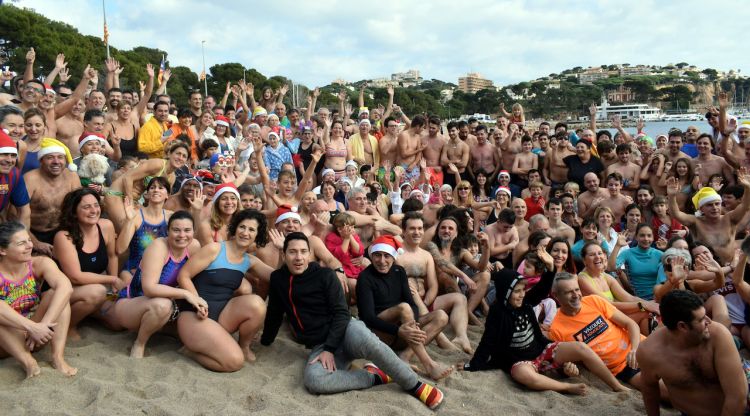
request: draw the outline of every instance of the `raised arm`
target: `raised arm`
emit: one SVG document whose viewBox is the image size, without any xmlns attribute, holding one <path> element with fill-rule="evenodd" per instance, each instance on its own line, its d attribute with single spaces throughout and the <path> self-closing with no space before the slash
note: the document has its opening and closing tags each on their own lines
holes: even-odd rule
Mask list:
<svg viewBox="0 0 750 416">
<path fill-rule="evenodd" d="M 590 129 L 596 134 L 597 128 L 596 119 L 597 111 L 597 107 L 595 103 L 592 103 L 589 107 L 589 113 L 590 117 L 589 124 Z"/>
<path fill-rule="evenodd" d="M 33 47 L 29 49 L 26 55 L 26 67 L 24 73 L 24 83 L 28 82 L 34 78 L 34 72 L 33 68 L 35 61 L 35 51 Z"/>
<path fill-rule="evenodd" d="M 76 104 L 79 100 L 83 99 L 90 82 L 95 78 L 96 71 L 88 65 L 85 69 L 78 85 L 71 95 L 64 101 L 54 106 L 55 118 L 60 118 L 69 112 Z"/>
<path fill-rule="evenodd" d="M 695 216 L 686 214 L 680 210 L 677 201 L 677 195 L 679 192 L 679 182 L 677 178 L 672 177 L 667 179 L 667 184 L 668 206 L 670 214 L 682 224 L 686 226 L 690 226 L 695 225 L 697 221 Z M 747 203 L 750 207 L 750 199 L 746 200 L 743 195 L 742 205 Z M 736 221 L 740 221 L 742 213 L 741 211 Z M 747 210 L 747 206 L 743 209 Z M 736 209 L 739 210 L 740 206 Z"/>
<path fill-rule="evenodd" d="M 140 117 L 145 113 L 146 107 L 149 101 L 153 91 L 155 74 L 154 70 L 153 65 L 149 63 L 146 66 L 146 71 L 148 76 L 148 80 L 146 85 L 146 89 L 135 108 L 136 114 Z M 163 81 L 159 88 L 160 89 L 163 85 L 165 89 L 167 81 L 172 74 L 168 68 L 163 75 Z M 168 71 L 171 75 L 167 76 Z"/>
<path fill-rule="evenodd" d="M 364 95 L 364 91 L 367 86 L 367 82 L 365 80 L 361 86 L 359 90 L 358 101 L 358 108 L 361 108 L 365 106 Z"/>
<path fill-rule="evenodd" d="M 171 70 L 170 68 L 166 68 L 162 76 L 162 81 L 160 85 L 158 87 L 156 93 L 158 95 L 164 94 L 166 92 L 167 84 L 172 75 Z M 150 90 L 145 92 L 142 92 L 142 96 L 146 94 L 146 92 L 149 92 L 149 98 L 151 94 Z M 143 102 L 143 97 L 139 103 L 139 105 L 142 100 Z"/>
<path fill-rule="evenodd" d="M 394 93 L 395 93 L 393 85 L 389 83 L 387 86 L 387 92 L 389 97 L 388 100 L 387 106 L 385 112 L 381 118 L 383 121 L 391 115 L 393 111 Z"/>
<path fill-rule="evenodd" d="M 48 85 L 53 85 L 56 78 L 61 71 L 66 68 L 67 64 L 65 61 L 65 56 L 63 53 L 59 53 L 56 58 L 55 62 L 55 66 L 50 72 L 45 79 L 45 83 L 50 84 Z"/>
</svg>

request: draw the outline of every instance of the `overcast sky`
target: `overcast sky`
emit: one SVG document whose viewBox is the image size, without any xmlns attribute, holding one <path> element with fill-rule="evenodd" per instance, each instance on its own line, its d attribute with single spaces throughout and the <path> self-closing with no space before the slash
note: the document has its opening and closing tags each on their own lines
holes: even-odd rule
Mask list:
<svg viewBox="0 0 750 416">
<path fill-rule="evenodd" d="M 397 0 L 353 1 L 333 0 L 301 1 L 282 0 L 260 1 L 225 0 L 214 2 L 187 0 L 106 0 L 110 44 L 123 50 L 138 46 L 156 47 L 168 51 L 170 64 L 187 66 L 198 73 L 202 70 L 201 41 L 206 40 L 206 65 L 236 61 L 267 76 L 283 75 L 310 87 L 326 85 L 338 77 L 351 81 L 381 77 L 413 68 L 421 71 L 422 77 L 457 83 L 457 78 L 468 72 L 479 72 L 500 86 L 528 80 L 578 66 L 624 63 L 665 65 L 682 61 L 719 70 L 740 69 L 743 75 L 750 75 L 750 56 L 747 52 L 748 22 L 742 22 L 748 6 L 739 1 L 651 1 L 645 0 L 589 2 L 552 0 L 544 1 L 471 0 L 455 1 L 436 0 L 424 1 Z M 16 6 L 32 8 L 51 19 L 66 22 L 85 34 L 102 37 L 102 1 L 95 0 L 17 0 Z"/>
</svg>

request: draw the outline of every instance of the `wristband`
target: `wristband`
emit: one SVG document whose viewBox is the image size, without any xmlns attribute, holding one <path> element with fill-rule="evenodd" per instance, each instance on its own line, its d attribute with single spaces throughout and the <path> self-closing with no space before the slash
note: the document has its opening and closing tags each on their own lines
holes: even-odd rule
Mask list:
<svg viewBox="0 0 750 416">
<path fill-rule="evenodd" d="M 335 272 L 344 274 L 344 269 L 341 267 L 338 268 L 334 270 Z"/>
</svg>

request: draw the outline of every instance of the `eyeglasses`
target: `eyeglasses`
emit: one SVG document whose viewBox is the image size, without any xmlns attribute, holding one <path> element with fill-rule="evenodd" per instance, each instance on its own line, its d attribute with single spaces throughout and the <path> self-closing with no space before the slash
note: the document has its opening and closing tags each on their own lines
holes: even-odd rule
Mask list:
<svg viewBox="0 0 750 416">
<path fill-rule="evenodd" d="M 34 88 L 32 85 L 27 85 L 22 89 L 27 90 L 32 90 L 40 94 L 42 94 L 46 91 L 43 89 Z"/>
</svg>

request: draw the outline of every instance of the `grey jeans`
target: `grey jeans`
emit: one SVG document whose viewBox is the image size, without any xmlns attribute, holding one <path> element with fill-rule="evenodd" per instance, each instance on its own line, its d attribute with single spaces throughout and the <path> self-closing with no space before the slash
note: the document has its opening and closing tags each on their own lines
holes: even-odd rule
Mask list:
<svg viewBox="0 0 750 416">
<path fill-rule="evenodd" d="M 374 385 L 374 376 L 365 370 L 349 370 L 352 360 L 360 358 L 370 360 L 405 390 L 415 387 L 418 381 L 416 373 L 373 333 L 360 320 L 352 319 L 348 324 L 345 334 L 340 346 L 334 353 L 336 371 L 330 372 L 323 368 L 321 362 L 308 363 L 325 350 L 323 344 L 315 346 L 310 353 L 304 373 L 304 384 L 307 390 L 316 394 L 327 394 L 368 388 Z"/>
</svg>

